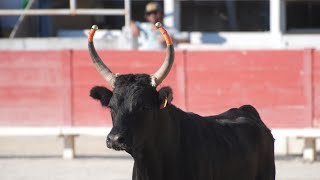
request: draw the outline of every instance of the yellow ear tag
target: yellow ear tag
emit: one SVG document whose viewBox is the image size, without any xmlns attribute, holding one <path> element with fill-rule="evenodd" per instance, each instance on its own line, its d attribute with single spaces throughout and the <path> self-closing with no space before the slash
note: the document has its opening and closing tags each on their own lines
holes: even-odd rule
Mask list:
<svg viewBox="0 0 320 180">
<path fill-rule="evenodd" d="M 167 96 L 162 104 L 161 103 L 160 109 L 162 109 L 166 107 L 167 105 L 167 100 L 168 102 L 167 98 Z"/>
</svg>

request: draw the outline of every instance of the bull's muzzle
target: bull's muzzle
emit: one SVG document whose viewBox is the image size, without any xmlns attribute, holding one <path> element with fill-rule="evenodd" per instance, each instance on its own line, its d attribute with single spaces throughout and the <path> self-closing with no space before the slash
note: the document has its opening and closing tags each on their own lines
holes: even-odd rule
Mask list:
<svg viewBox="0 0 320 180">
<path fill-rule="evenodd" d="M 109 134 L 107 137 L 106 143 L 108 148 L 111 148 L 119 151 L 120 150 L 126 150 L 125 137 L 119 134 Z"/>
</svg>

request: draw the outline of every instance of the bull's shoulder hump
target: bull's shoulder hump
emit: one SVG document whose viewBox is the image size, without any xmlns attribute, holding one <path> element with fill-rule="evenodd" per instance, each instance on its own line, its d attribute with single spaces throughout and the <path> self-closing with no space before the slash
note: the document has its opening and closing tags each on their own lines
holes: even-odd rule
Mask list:
<svg viewBox="0 0 320 180">
<path fill-rule="evenodd" d="M 254 118 L 261 119 L 259 114 L 257 110 L 251 105 L 244 105 L 240 107 L 239 110 L 243 111 L 245 114 L 250 116 Z"/>
</svg>

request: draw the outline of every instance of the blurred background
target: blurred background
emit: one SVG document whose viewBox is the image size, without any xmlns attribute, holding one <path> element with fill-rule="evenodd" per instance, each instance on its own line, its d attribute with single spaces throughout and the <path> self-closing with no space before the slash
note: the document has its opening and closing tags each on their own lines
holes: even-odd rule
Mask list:
<svg viewBox="0 0 320 180">
<path fill-rule="evenodd" d="M 89 90 L 96 85 L 106 85 L 92 64 L 87 49 L 87 34 L 93 24 L 100 26 L 95 36 L 95 45 L 106 64 L 116 73 L 153 73 L 161 64 L 165 55 L 164 49 L 141 50 L 141 42 L 132 35 L 131 22 L 145 22 L 145 5 L 152 1 L 144 0 L 1 0 L 0 7 L 0 173 L 0 180 L 9 179 L 131 179 L 132 159 L 125 153 L 108 150 L 105 145 L 105 138 L 112 126 L 109 110 L 101 107 L 99 103 L 89 98 Z M 277 179 L 316 180 L 320 179 L 319 151 L 320 147 L 320 20 L 320 0 L 162 0 L 157 2 L 163 7 L 164 18 L 163 22 L 166 27 L 176 29 L 179 33 L 188 38 L 189 42 L 177 44 L 175 63 L 169 75 L 162 84 L 172 86 L 174 93 L 174 104 L 186 111 L 191 111 L 202 115 L 217 114 L 244 104 L 251 104 L 257 108 L 263 120 L 270 128 L 276 140 L 275 145 L 277 172 Z"/>
</svg>

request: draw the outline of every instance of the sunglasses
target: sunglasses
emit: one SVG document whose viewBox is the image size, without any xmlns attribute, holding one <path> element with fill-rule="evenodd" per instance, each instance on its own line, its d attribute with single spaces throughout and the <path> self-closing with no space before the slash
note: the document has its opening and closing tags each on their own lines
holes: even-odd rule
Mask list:
<svg viewBox="0 0 320 180">
<path fill-rule="evenodd" d="M 152 14 L 157 14 L 159 12 L 156 10 L 154 11 L 146 12 L 147 17 L 148 16 Z"/>
</svg>

